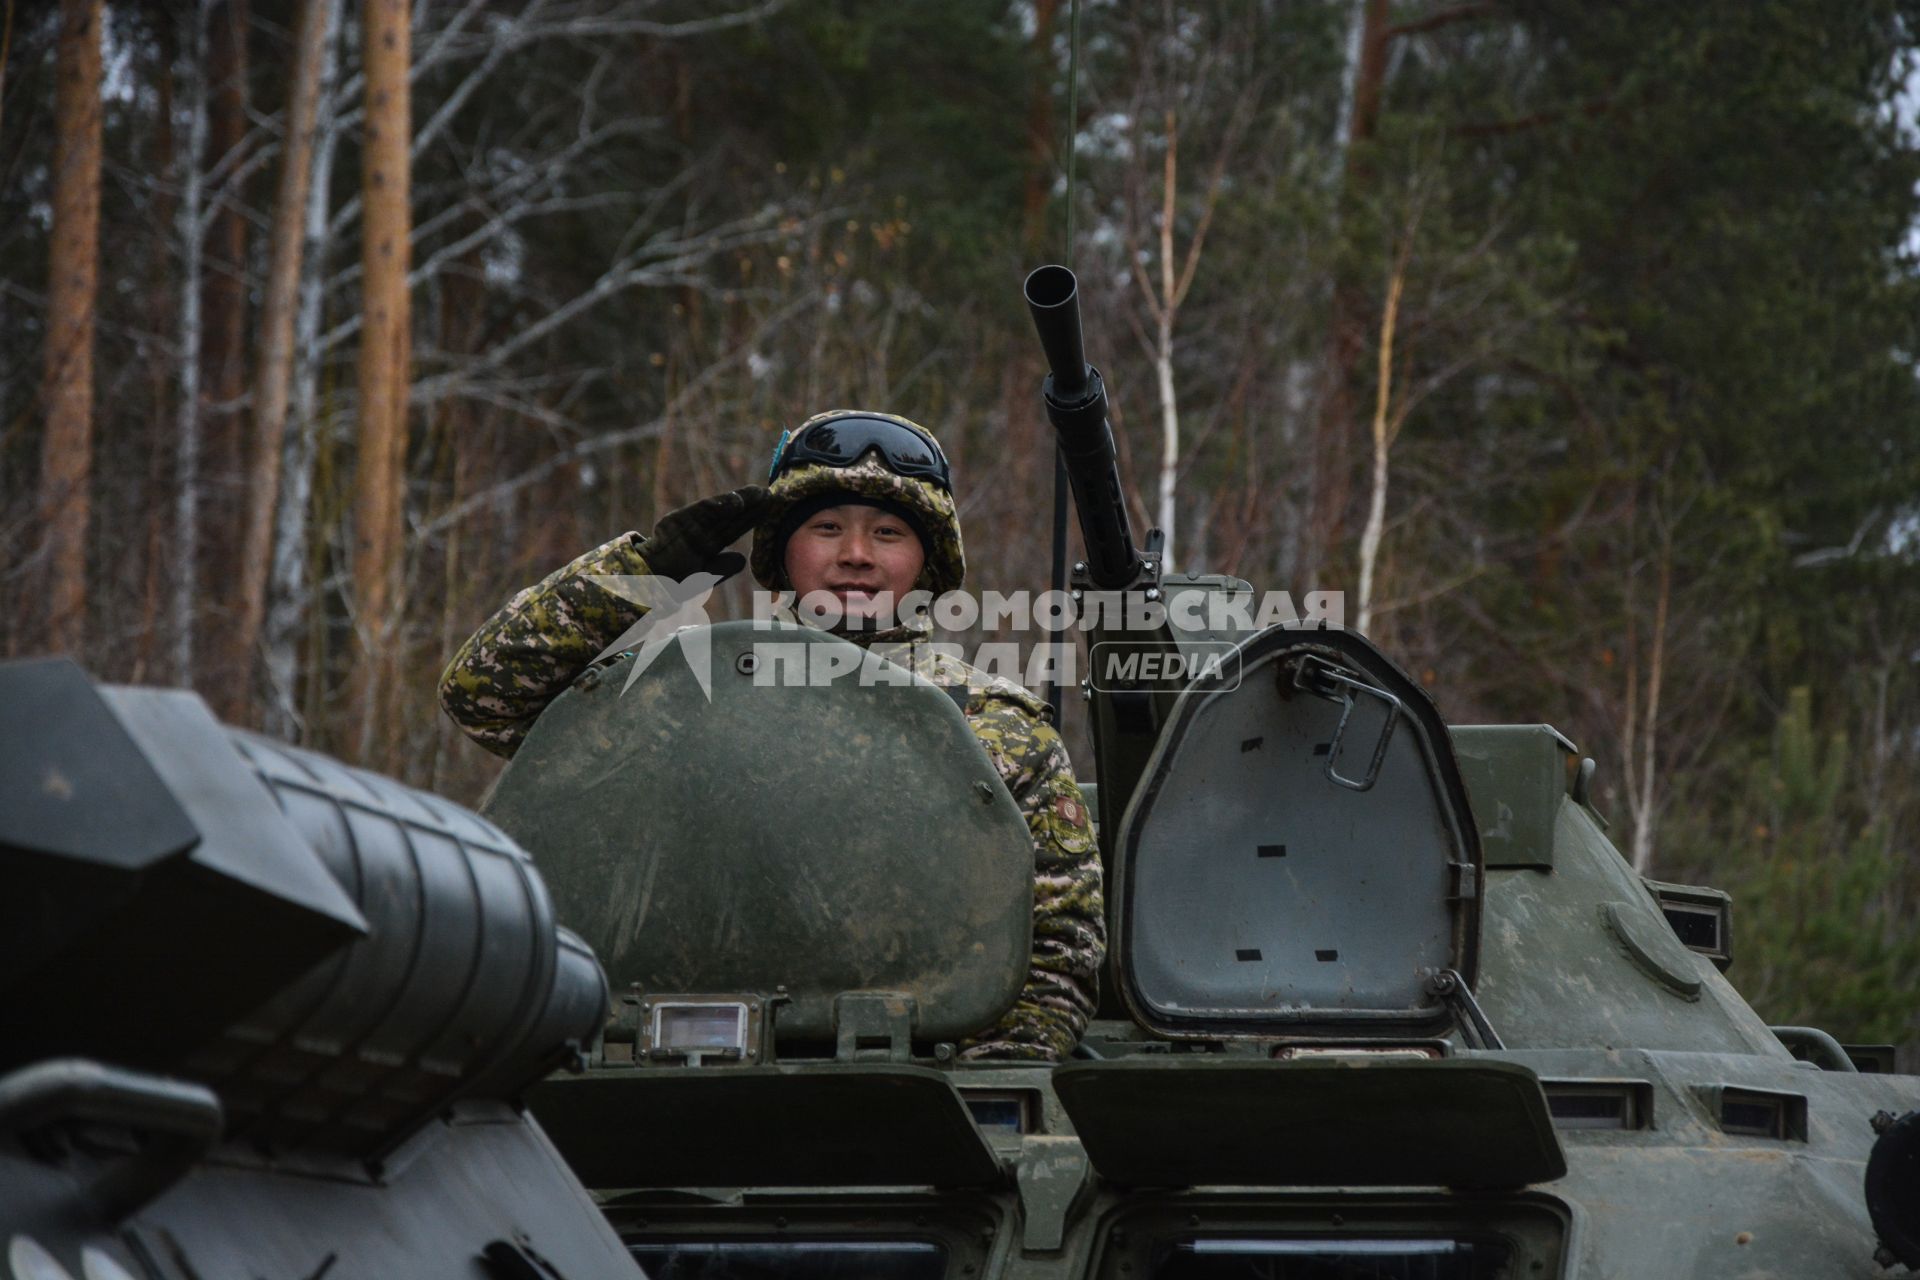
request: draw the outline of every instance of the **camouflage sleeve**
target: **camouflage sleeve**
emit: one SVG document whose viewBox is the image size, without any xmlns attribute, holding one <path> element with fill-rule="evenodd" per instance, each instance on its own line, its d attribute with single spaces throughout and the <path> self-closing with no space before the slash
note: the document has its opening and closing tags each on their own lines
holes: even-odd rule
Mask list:
<svg viewBox="0 0 1920 1280">
<path fill-rule="evenodd" d="M 1035 886 L 1032 957 L 1027 981 L 1014 1007 L 995 1026 L 970 1039 L 962 1048 L 962 1057 L 1016 1058 L 1057 1061 L 1067 1056 L 1080 1039 L 1096 1007 L 1099 975 L 1106 946 L 1101 864 L 1089 814 L 1058 732 L 1019 706 L 991 699 L 971 720 L 1026 819 L 1034 840 Z"/>
<path fill-rule="evenodd" d="M 440 702 L 448 715 L 477 743 L 494 754 L 512 757 L 541 711 L 645 612 L 641 607 L 616 596 L 589 580 L 591 575 L 632 575 L 649 573 L 640 551 L 641 538 L 630 532 L 588 552 L 512 598 L 461 646 L 439 681 Z"/>
</svg>

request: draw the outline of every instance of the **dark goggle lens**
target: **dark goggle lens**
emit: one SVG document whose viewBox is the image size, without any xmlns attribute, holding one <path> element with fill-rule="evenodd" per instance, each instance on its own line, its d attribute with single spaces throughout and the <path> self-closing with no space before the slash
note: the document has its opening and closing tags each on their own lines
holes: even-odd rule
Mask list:
<svg viewBox="0 0 1920 1280">
<path fill-rule="evenodd" d="M 819 463 L 839 467 L 849 466 L 869 451 L 878 448 L 887 466 L 897 474 L 931 479 L 950 489 L 949 465 L 931 440 L 903 424 L 875 418 L 848 418 L 819 423 L 794 436 L 776 458 L 774 474 L 800 463 Z"/>
</svg>

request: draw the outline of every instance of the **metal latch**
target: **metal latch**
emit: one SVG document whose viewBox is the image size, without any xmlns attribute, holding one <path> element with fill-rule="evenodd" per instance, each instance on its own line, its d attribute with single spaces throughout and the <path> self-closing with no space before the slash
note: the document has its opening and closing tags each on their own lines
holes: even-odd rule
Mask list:
<svg viewBox="0 0 1920 1280">
<path fill-rule="evenodd" d="M 836 1059 L 843 1062 L 859 1060 L 901 1062 L 910 1061 L 912 1028 L 916 1011 L 915 1001 L 908 995 L 893 993 L 848 992 L 836 997 L 834 1010 L 837 1038 Z"/>
<path fill-rule="evenodd" d="M 1295 668 L 1294 681 L 1295 687 L 1327 700 L 1342 703 L 1342 714 L 1328 747 L 1325 776 L 1337 785 L 1357 791 L 1369 790 L 1377 780 L 1395 727 L 1404 710 L 1402 701 L 1394 694 L 1357 678 L 1347 670 L 1312 654 L 1302 654 Z M 1385 719 L 1363 777 L 1355 780 L 1340 773 L 1337 766 L 1345 733 L 1351 720 L 1359 694 L 1378 698 L 1385 706 Z"/>
</svg>

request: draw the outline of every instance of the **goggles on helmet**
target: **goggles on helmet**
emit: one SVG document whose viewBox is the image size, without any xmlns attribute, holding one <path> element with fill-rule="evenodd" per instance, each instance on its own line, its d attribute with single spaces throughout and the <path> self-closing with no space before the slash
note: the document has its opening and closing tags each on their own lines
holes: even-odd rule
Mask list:
<svg viewBox="0 0 1920 1280">
<path fill-rule="evenodd" d="M 939 446 L 929 435 L 903 423 L 889 419 L 867 416 L 835 417 L 803 426 L 798 432 L 784 431 L 775 449 L 768 475 L 769 482 L 797 465 L 820 464 L 838 468 L 851 466 L 868 452 L 877 449 L 884 465 L 898 475 L 929 480 L 951 493 L 950 466 Z"/>
</svg>

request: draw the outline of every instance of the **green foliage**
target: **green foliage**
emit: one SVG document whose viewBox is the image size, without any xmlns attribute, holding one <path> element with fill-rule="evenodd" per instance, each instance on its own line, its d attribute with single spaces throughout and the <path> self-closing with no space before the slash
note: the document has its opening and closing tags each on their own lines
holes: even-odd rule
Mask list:
<svg viewBox="0 0 1920 1280">
<path fill-rule="evenodd" d="M 1814 724 L 1810 691 L 1798 688 L 1779 719 L 1772 757 L 1755 768 L 1739 809 L 1722 821 L 1722 848 L 1711 855 L 1727 866 L 1725 885 L 1735 896 L 1735 961 L 1730 976 L 1769 1023 L 1826 1027 L 1845 1041 L 1896 1044 L 1911 1039 L 1916 1029 L 1915 993 L 1920 990 L 1920 928 L 1915 927 L 1916 882 L 1910 860 L 1897 856 L 1885 820 L 1856 812 L 1854 782 L 1863 762 L 1842 734 L 1821 735 Z"/>
<path fill-rule="evenodd" d="M 1622 819 L 1628 706 L 1643 725 L 1656 650 L 1663 673 L 1655 756 L 1655 872 L 1741 890 L 1739 980 L 1772 1016 L 1904 1040 L 1920 984 L 1902 927 L 1920 818 L 1920 597 L 1912 590 L 1920 548 L 1920 278 L 1913 252 L 1920 142 L 1895 117 L 1920 31 L 1920 0 L 1513 0 L 1495 7 L 1395 0 L 1376 132 L 1352 151 L 1344 131 L 1350 4 L 1292 0 L 1144 5 L 1082 0 L 1080 116 L 1069 128 L 1065 2 L 1045 46 L 1013 0 L 811 0 L 720 30 L 578 38 L 552 26 L 561 10 L 622 15 L 634 5 L 421 5 L 417 55 L 458 22 L 477 23 L 414 82 L 415 127 L 450 112 L 415 161 L 414 376 L 422 387 L 410 456 L 407 751 L 425 782 L 471 797 L 485 777 L 439 725 L 427 697 L 450 644 L 510 593 L 590 544 L 759 471 L 774 430 L 826 405 L 875 404 L 938 427 L 960 473 L 973 581 L 1012 588 L 1044 581 L 1053 446 L 1035 409 L 1036 356 L 1016 281 L 1064 241 L 1064 137 L 1078 136 L 1075 221 L 1090 352 L 1109 380 L 1124 470 L 1138 493 L 1152 493 L 1160 430 L 1142 273 L 1157 278 L 1167 109 L 1178 116 L 1177 255 L 1198 232 L 1214 167 L 1226 153 L 1204 248 L 1178 323 L 1180 560 L 1278 588 L 1352 590 L 1386 281 L 1407 255 L 1394 375 L 1407 418 L 1393 450 L 1375 637 L 1432 686 L 1450 720 L 1553 721 L 1600 760 L 1601 803 Z M 166 676 L 176 485 L 182 247 L 177 221 L 190 60 L 178 44 L 180 8 L 113 0 L 99 313 L 92 666 L 113 680 Z M 54 129 L 51 13 L 21 5 L 6 74 L 0 181 L 0 648 L 35 647 L 41 335 Z M 358 244 L 359 130 L 338 131 L 314 383 L 322 405 L 305 552 L 317 590 L 301 600 L 300 703 L 323 744 L 352 626 L 347 601 Z M 268 224 L 295 4 L 252 0 L 256 163 L 218 165 L 257 230 Z M 499 33 L 529 12 L 547 24 L 462 97 Z M 1334 523 L 1318 581 L 1293 576 L 1318 521 Z M 647 18 L 706 22 L 731 6 L 670 0 Z M 487 359 L 559 312 L 564 319 L 494 368 Z M 1341 366 L 1328 330 L 1338 312 L 1358 346 Z M 358 72 L 357 6 L 349 3 L 344 74 Z M 1652 626 L 1662 576 L 1672 585 L 1666 633 Z M 256 230 L 248 276 L 257 289 L 269 246 Z M 225 618 L 217 599 L 194 615 L 209 633 Z M 233 477 L 204 475 L 210 512 Z M 534 200 L 514 175 L 551 175 Z M 208 690 L 238 676 L 198 670 Z"/>
</svg>

